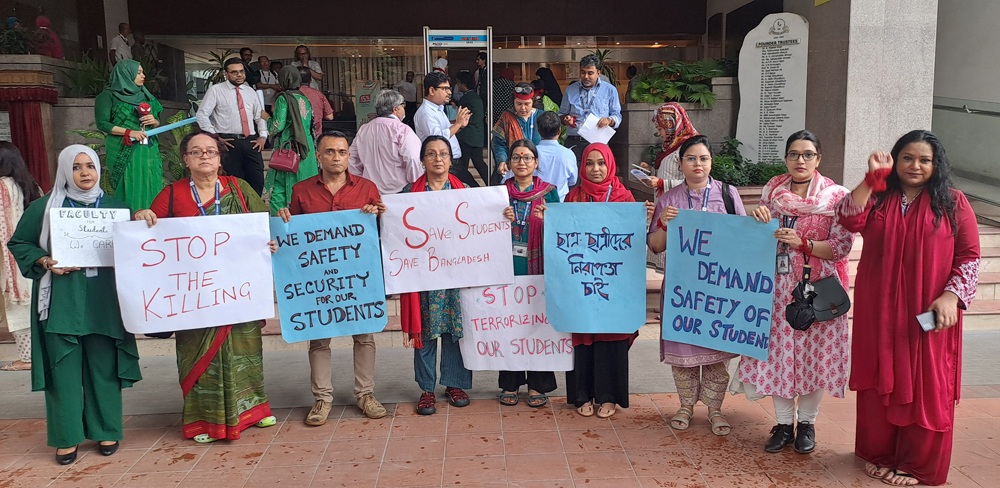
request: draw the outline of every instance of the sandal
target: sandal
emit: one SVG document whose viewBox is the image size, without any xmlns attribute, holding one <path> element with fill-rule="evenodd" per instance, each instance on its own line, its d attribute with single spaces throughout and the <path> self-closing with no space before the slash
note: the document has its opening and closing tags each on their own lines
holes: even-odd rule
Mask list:
<svg viewBox="0 0 1000 488">
<path fill-rule="evenodd" d="M 194 437 L 193 440 L 198 443 L 211 443 L 216 441 L 220 439 L 212 438 L 207 434 L 199 434 Z"/>
<path fill-rule="evenodd" d="M 579 415 L 586 417 L 590 417 L 594 415 L 594 406 L 593 401 L 591 401 L 576 409 Z"/>
<path fill-rule="evenodd" d="M 899 471 L 891 471 L 891 473 L 881 480 L 883 483 L 894 486 L 914 486 L 920 483 L 912 474 Z"/>
<path fill-rule="evenodd" d="M 690 408 L 682 407 L 675 412 L 675 416 L 671 420 L 671 428 L 680 431 L 685 430 L 689 427 L 691 419 L 693 416 L 693 412 Z M 675 423 L 680 425 L 675 425 Z"/>
<path fill-rule="evenodd" d="M 727 436 L 731 431 L 731 427 L 721 411 L 717 410 L 709 413 L 708 418 L 712 426 L 712 433 L 718 436 Z M 714 421 L 714 419 L 720 419 L 718 422 Z"/>
<path fill-rule="evenodd" d="M 547 397 L 545 394 L 529 395 L 527 405 L 532 408 L 539 408 L 544 407 L 547 403 Z"/>
<path fill-rule="evenodd" d="M 892 469 L 887 467 L 879 467 L 873 463 L 866 463 L 865 468 L 865 473 L 868 477 L 879 480 L 884 479 L 892 473 Z"/>
<path fill-rule="evenodd" d="M 505 391 L 500 394 L 499 399 L 499 403 L 504 406 L 514 406 L 518 404 L 518 399 L 517 392 L 507 392 Z"/>
<path fill-rule="evenodd" d="M 0 371 L 31 371 L 31 362 L 24 362 L 20 360 L 9 362 L 0 366 Z M 21 365 L 17 365 L 18 362 Z"/>
<path fill-rule="evenodd" d="M 606 419 L 612 417 L 616 412 L 616 404 L 610 403 L 610 407 L 604 406 L 609 404 L 607 403 L 601 405 L 597 413 L 598 418 Z"/>
</svg>

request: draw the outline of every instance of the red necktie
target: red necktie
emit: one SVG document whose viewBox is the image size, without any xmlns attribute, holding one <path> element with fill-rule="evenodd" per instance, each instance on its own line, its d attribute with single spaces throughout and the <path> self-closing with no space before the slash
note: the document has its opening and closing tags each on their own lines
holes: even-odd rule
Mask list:
<svg viewBox="0 0 1000 488">
<path fill-rule="evenodd" d="M 241 93 L 240 87 L 236 87 L 236 92 L 239 112 L 242 125 L 243 134 L 245 137 L 251 134 L 248 120 L 244 106 L 244 102 Z"/>
</svg>

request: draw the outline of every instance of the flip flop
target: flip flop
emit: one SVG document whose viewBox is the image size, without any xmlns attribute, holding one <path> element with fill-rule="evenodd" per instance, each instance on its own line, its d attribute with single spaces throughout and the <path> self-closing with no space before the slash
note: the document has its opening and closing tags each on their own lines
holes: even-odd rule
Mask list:
<svg viewBox="0 0 1000 488">
<path fill-rule="evenodd" d="M 671 420 L 671 428 L 675 430 L 686 430 L 690 426 L 690 422 L 693 416 L 693 412 L 690 408 L 682 407 L 676 411 L 675 416 Z M 679 427 L 674 425 L 674 421 L 682 426 Z"/>
<path fill-rule="evenodd" d="M 915 479 L 917 478 L 911 474 L 903 472 L 895 471 L 891 471 L 891 474 L 887 476 L 881 480 L 885 484 L 893 486 L 914 486 L 920 484 L 919 480 Z M 900 483 L 895 483 L 890 480 L 897 477 L 906 480 Z M 908 481 L 913 479 L 913 482 Z"/>
<path fill-rule="evenodd" d="M 865 469 L 865 473 L 868 477 L 879 480 L 884 479 L 892 473 L 892 469 L 887 467 L 879 467 L 873 463 L 866 463 Z M 885 470 L 880 476 L 878 473 L 883 470 Z"/>
<path fill-rule="evenodd" d="M 518 397 L 516 392 L 510 393 L 506 392 L 502 392 L 499 397 L 499 403 L 504 406 L 513 406 L 517 405 L 518 401 Z"/>
<path fill-rule="evenodd" d="M 547 403 L 547 396 L 544 394 L 540 394 L 538 395 L 529 395 L 527 405 L 532 408 L 539 408 L 544 407 Z"/>
</svg>

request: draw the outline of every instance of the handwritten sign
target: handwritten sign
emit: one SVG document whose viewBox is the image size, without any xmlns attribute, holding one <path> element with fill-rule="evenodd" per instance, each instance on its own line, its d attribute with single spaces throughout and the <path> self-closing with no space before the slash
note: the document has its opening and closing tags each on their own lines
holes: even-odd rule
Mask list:
<svg viewBox="0 0 1000 488">
<path fill-rule="evenodd" d="M 545 213 L 544 246 L 545 286 L 548 291 L 546 303 L 549 319 L 555 329 L 564 332 L 591 333 L 633 333 L 645 323 L 645 235 L 646 211 L 643 203 L 562 203 L 549 205 Z"/>
<path fill-rule="evenodd" d="M 114 233 L 115 239 L 116 286 L 125 329 L 133 333 L 147 333 L 186 330 L 233 324 L 274 317 L 273 284 L 268 232 L 267 213 L 161 219 L 150 229 L 144 221 L 115 223 Z"/>
<path fill-rule="evenodd" d="M 382 254 L 386 293 L 390 294 L 504 284 L 514 282 L 511 225 L 502 213 L 509 204 L 506 186 L 386 195 L 382 196 L 386 209 L 381 218 Z"/>
<path fill-rule="evenodd" d="M 751 218 L 686 210 L 680 210 L 679 215 L 669 223 L 666 252 L 665 279 L 666 286 L 662 307 L 662 339 L 750 356 L 762 360 L 767 360 L 773 302 L 776 240 L 772 235 L 777 228 L 777 220 L 764 225 Z"/>
<path fill-rule="evenodd" d="M 61 267 L 114 267 L 113 223 L 127 221 L 131 218 L 129 209 L 103 208 L 50 208 L 50 229 L 52 258 L 57 261 Z"/>
<path fill-rule="evenodd" d="M 555 331 L 547 320 L 544 276 L 516 276 L 514 284 L 487 287 L 465 288 L 461 290 L 463 336 L 459 341 L 465 367 L 470 370 L 547 371 L 568 371 L 573 369 L 573 354 L 572 335 Z"/>
<path fill-rule="evenodd" d="M 283 340 L 290 343 L 307 340 L 383 331 L 387 323 L 387 315 L 375 215 L 355 210 L 339 211 L 293 216 L 287 224 L 277 217 L 270 218 L 271 237 L 278 243 L 279 248 L 272 258 Z"/>
</svg>

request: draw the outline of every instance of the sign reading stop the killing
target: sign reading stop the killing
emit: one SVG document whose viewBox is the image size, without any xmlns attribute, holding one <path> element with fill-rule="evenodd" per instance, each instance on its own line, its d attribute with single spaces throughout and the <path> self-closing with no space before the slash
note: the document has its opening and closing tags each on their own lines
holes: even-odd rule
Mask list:
<svg viewBox="0 0 1000 488">
<path fill-rule="evenodd" d="M 463 336 L 459 341 L 465 367 L 470 370 L 550 371 L 568 371 L 573 369 L 573 353 L 572 334 L 558 332 L 549 324 L 546 313 L 544 276 L 515 276 L 514 284 L 461 289 Z"/>
<path fill-rule="evenodd" d="M 146 334 L 220 326 L 270 318 L 274 317 L 273 282 L 270 252 L 268 248 L 268 215 L 264 213 L 160 219 L 151 229 L 144 221 L 118 222 L 114 229 L 116 284 L 124 326 L 129 332 Z"/>
<path fill-rule="evenodd" d="M 390 294 L 505 284 L 514 282 L 511 225 L 503 215 L 504 208 L 510 206 L 506 186 L 465 189 L 382 195 L 386 210 L 381 217 L 382 257 L 386 293 Z"/>
</svg>

